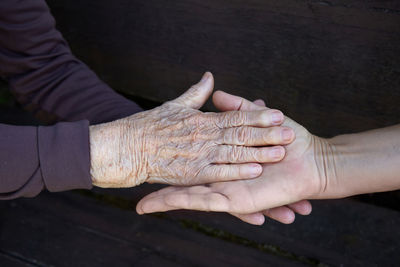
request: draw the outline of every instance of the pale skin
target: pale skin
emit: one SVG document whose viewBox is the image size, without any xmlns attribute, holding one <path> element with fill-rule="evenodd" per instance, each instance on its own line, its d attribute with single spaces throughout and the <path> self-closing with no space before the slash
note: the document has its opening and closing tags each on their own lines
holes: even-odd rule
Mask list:
<svg viewBox="0 0 400 267">
<path fill-rule="evenodd" d="M 256 178 L 262 173 L 262 163 L 281 161 L 285 154 L 285 150 L 282 145 L 290 144 L 295 138 L 293 130 L 288 127 L 280 126 L 285 118 L 279 110 L 228 111 L 220 113 L 205 113 L 198 110 L 211 95 L 214 82 L 211 73 L 206 73 L 198 84 L 194 85 L 183 95 L 154 109 L 136 114 L 113 122 L 97 125 L 90 127 L 90 139 L 91 173 L 93 184 L 100 187 L 130 187 L 139 185 L 145 182 L 154 183 L 163 183 L 175 185 L 191 185 L 208 183 L 212 182 Z"/>
<path fill-rule="evenodd" d="M 296 134 L 296 138 L 294 142 L 286 146 L 286 156 L 280 163 L 263 163 L 263 174 L 256 179 L 214 183 L 206 186 L 178 187 L 172 186 L 150 194 L 142 199 L 137 206 L 138 214 L 180 209 L 189 209 L 207 211 L 228 212 L 249 223 L 260 225 L 264 223 L 264 215 L 270 215 L 271 210 L 277 213 L 276 217 L 282 219 L 282 213 L 291 213 L 285 208 L 292 203 L 305 207 L 311 208 L 305 199 L 324 199 L 341 198 L 358 194 L 387 191 L 400 189 L 400 125 L 354 134 L 340 135 L 330 139 L 321 138 L 311 134 L 302 126 L 287 117 L 283 125 L 293 128 Z M 221 110 L 232 110 L 240 104 L 246 106 L 246 110 L 259 110 L 260 106 L 239 97 L 216 91 L 214 95 L 214 104 Z"/>
</svg>

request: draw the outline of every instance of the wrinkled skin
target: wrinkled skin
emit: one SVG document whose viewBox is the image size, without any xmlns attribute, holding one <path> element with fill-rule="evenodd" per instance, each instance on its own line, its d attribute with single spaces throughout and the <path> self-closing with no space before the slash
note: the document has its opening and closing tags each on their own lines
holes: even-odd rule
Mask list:
<svg viewBox="0 0 400 267">
<path fill-rule="evenodd" d="M 290 128 L 278 126 L 283 122 L 283 114 L 276 110 L 232 111 L 220 113 L 204 113 L 198 110 L 205 102 L 212 92 L 213 86 L 213 79 L 211 73 L 206 73 L 201 82 L 193 86 L 184 94 L 178 98 L 152 110 L 139 113 L 123 119 L 101 125 L 91 126 L 90 133 L 91 155 L 91 174 L 94 185 L 102 187 L 129 187 L 138 185 L 144 182 L 156 183 L 165 183 L 175 185 L 189 185 L 232 180 L 253 178 L 259 176 L 262 170 L 260 163 L 281 161 L 285 153 L 283 146 L 269 146 L 290 144 L 294 138 L 294 133 Z"/>
<path fill-rule="evenodd" d="M 169 187 L 150 194 L 143 198 L 137 205 L 138 214 L 179 209 L 188 209 L 208 211 L 228 212 L 247 222 L 255 224 L 261 224 L 265 221 L 263 214 L 279 220 L 287 207 L 285 205 L 291 204 L 290 209 L 306 214 L 311 211 L 311 206 L 303 199 L 311 199 L 320 197 L 326 188 L 327 177 L 335 177 L 327 173 L 326 167 L 329 163 L 326 155 L 332 149 L 327 140 L 312 135 L 303 127 L 287 117 L 283 125 L 290 127 L 296 132 L 296 140 L 286 147 L 286 156 L 281 162 L 263 164 L 263 174 L 256 179 L 214 183 L 206 186 L 180 187 Z M 218 91 L 224 95 L 220 99 L 214 96 L 214 104 L 222 110 L 231 110 L 236 108 L 228 103 L 237 103 L 236 97 Z M 260 107 L 240 97 L 241 106 L 245 106 L 249 109 L 260 111 Z M 275 212 L 275 216 L 271 216 L 271 212 Z"/>
</svg>

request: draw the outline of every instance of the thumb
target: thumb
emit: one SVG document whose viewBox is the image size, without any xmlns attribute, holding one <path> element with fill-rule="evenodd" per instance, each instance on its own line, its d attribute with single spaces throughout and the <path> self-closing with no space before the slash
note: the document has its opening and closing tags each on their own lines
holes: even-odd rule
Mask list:
<svg viewBox="0 0 400 267">
<path fill-rule="evenodd" d="M 195 109 L 199 109 L 206 101 L 210 96 L 212 92 L 214 85 L 214 80 L 212 75 L 210 72 L 206 72 L 203 76 L 199 83 L 195 84 L 188 90 L 183 94 L 179 97 L 172 101 L 174 103 Z"/>
</svg>

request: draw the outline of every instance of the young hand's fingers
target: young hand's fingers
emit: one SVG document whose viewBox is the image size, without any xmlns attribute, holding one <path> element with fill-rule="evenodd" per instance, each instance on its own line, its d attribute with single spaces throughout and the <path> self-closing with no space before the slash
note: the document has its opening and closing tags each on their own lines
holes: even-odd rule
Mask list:
<svg viewBox="0 0 400 267">
<path fill-rule="evenodd" d="M 167 187 L 162 189 L 151 193 L 142 198 L 137 204 L 136 206 L 136 210 L 138 214 L 142 214 L 156 212 L 160 212 L 170 210 L 174 208 L 169 206 L 168 206 L 164 200 L 164 196 L 169 193 L 174 193 L 180 190 L 180 187 L 170 186 Z"/>
<path fill-rule="evenodd" d="M 158 212 L 165 212 L 167 211 L 179 209 L 178 207 L 169 206 L 165 201 L 163 198 L 165 196 L 160 196 L 156 197 L 143 199 L 137 204 L 136 209 L 137 213 L 141 215 L 144 214 Z"/>
<path fill-rule="evenodd" d="M 266 107 L 267 109 L 266 104 L 264 101 L 265 100 L 260 99 L 256 99 L 258 100 L 253 101 L 253 103 L 261 107 Z"/>
<path fill-rule="evenodd" d="M 270 209 L 263 212 L 265 213 L 258 212 L 250 214 L 242 214 L 232 213 L 230 214 L 238 218 L 247 223 L 257 225 L 261 225 L 265 222 L 264 214 L 272 219 L 285 224 L 291 223 L 295 220 L 295 215 L 293 212 L 303 215 L 307 215 L 311 213 L 312 207 L 310 202 L 306 200 L 301 201 L 287 205 L 288 207 L 283 206 L 275 208 Z"/>
<path fill-rule="evenodd" d="M 295 135 L 292 129 L 288 127 L 278 127 L 278 126 L 266 128 L 261 128 L 246 126 L 238 127 L 229 128 L 225 129 L 221 137 L 221 142 L 224 144 L 234 145 L 249 146 L 255 146 L 278 145 L 282 145 L 289 144 L 294 140 Z"/>
<path fill-rule="evenodd" d="M 212 153 L 213 157 L 212 162 L 217 164 L 230 163 L 247 163 L 251 162 L 262 163 L 278 162 L 278 161 L 282 160 L 285 154 L 285 150 L 282 146 L 268 147 L 254 147 L 236 146 L 232 146 L 224 145 L 222 146 L 218 146 L 215 152 Z M 232 166 L 231 164 L 227 166 Z"/>
<path fill-rule="evenodd" d="M 257 212 L 255 213 L 247 214 L 229 213 L 232 215 L 247 223 L 255 225 L 261 225 L 265 222 L 265 218 L 262 212 Z"/>
<path fill-rule="evenodd" d="M 295 213 L 289 208 L 285 206 L 281 206 L 279 207 L 273 208 L 263 211 L 263 214 L 272 219 L 280 222 L 284 224 L 292 224 L 295 219 Z"/>
<path fill-rule="evenodd" d="M 226 111 L 237 110 L 246 111 L 265 110 L 265 107 L 263 107 L 248 100 L 238 96 L 232 95 L 222 91 L 216 91 L 213 95 L 212 99 L 214 104 L 216 108 L 222 111 Z"/>
<path fill-rule="evenodd" d="M 310 202 L 306 200 L 302 200 L 288 205 L 289 208 L 291 209 L 295 212 L 301 215 L 308 215 L 310 214 L 312 210 L 312 206 Z"/>
<path fill-rule="evenodd" d="M 214 104 L 216 108 L 222 111 L 229 111 L 233 110 L 248 111 L 262 110 L 269 109 L 269 108 L 265 106 L 265 102 L 264 101 L 260 99 L 253 102 L 250 101 L 244 98 L 238 96 L 232 95 L 222 91 L 216 91 L 213 95 L 212 99 Z"/>
<path fill-rule="evenodd" d="M 255 163 L 244 163 L 242 164 L 218 164 L 210 165 L 200 171 L 197 178 L 198 184 L 203 184 L 208 183 L 228 181 L 247 179 L 255 178 L 259 176 L 262 172 L 262 165 Z"/>
<path fill-rule="evenodd" d="M 158 212 L 162 212 L 180 209 L 187 209 L 203 211 L 218 211 L 222 212 L 224 211 L 229 212 L 231 208 L 230 205 L 230 200 L 223 194 L 212 192 L 211 189 L 205 186 L 197 186 L 198 189 L 196 193 L 189 187 L 172 187 L 176 189 L 165 194 L 161 192 L 157 193 L 152 193 L 141 199 L 137 205 L 136 209 L 139 214 Z"/>
<path fill-rule="evenodd" d="M 274 109 L 262 109 L 264 110 L 248 111 L 229 111 L 222 113 L 211 113 L 210 116 L 217 116 L 215 121 L 216 125 L 220 128 L 225 128 L 245 126 L 267 127 L 281 125 L 284 120 L 284 116 L 282 112 L 278 110 Z"/>
<path fill-rule="evenodd" d="M 190 209 L 204 211 L 229 211 L 229 199 L 222 194 L 214 193 L 211 188 L 207 186 L 199 185 L 200 186 L 182 187 L 170 186 L 147 195 L 140 200 L 136 207 L 137 214 L 141 214 L 157 212 L 162 212 L 180 209 Z"/>
<path fill-rule="evenodd" d="M 203 211 L 225 212 L 229 212 L 231 209 L 231 204 L 230 200 L 226 195 L 219 193 L 215 192 L 203 193 L 199 194 L 193 193 L 189 193 L 186 191 L 182 191 L 172 194 L 168 194 L 164 195 L 164 199 L 166 204 L 171 207 L 174 207 L 174 209 L 185 209 Z"/>
</svg>

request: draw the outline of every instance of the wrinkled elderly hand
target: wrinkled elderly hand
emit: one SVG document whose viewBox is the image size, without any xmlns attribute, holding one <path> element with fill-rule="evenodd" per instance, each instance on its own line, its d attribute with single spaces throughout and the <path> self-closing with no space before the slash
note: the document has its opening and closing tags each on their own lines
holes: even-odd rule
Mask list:
<svg viewBox="0 0 400 267">
<path fill-rule="evenodd" d="M 143 112 L 109 123 L 97 125 L 90 128 L 91 172 L 93 184 L 102 187 L 129 187 L 138 185 L 145 182 L 156 183 L 166 183 L 176 185 L 189 185 L 231 180 L 254 178 L 260 175 L 262 171 L 260 163 L 275 162 L 279 161 L 284 157 L 285 151 L 283 147 L 270 145 L 283 145 L 291 143 L 294 138 L 294 131 L 287 127 L 280 127 L 284 118 L 282 113 L 277 110 L 233 111 L 221 113 L 204 113 L 198 110 L 205 102 L 212 92 L 213 86 L 213 78 L 210 73 L 206 73 L 198 84 L 194 85 L 184 94 L 178 98 L 152 110 Z"/>
<path fill-rule="evenodd" d="M 328 176 L 333 177 L 328 171 L 327 166 L 332 164 L 327 156 L 331 148 L 326 140 L 312 135 L 303 127 L 287 117 L 283 125 L 293 128 L 296 134 L 296 141 L 286 146 L 286 155 L 282 162 L 263 164 L 263 173 L 257 179 L 214 183 L 207 186 L 181 187 L 168 187 L 148 195 L 138 203 L 137 210 L 138 214 L 179 209 L 195 209 L 193 210 L 228 212 L 249 223 L 260 224 L 264 222 L 264 214 L 271 217 L 271 211 L 275 212 L 275 219 L 279 219 L 281 212 L 285 212 L 285 205 L 294 203 L 291 208 L 296 211 L 307 214 L 311 211 L 311 206 L 303 199 L 319 198 L 324 190 Z M 214 103 L 221 110 L 237 109 L 228 103 L 235 105 L 239 102 L 241 106 L 247 106 L 251 109 L 260 110 L 256 105 L 242 98 L 223 93 L 223 101 L 217 97 L 214 96 Z M 222 92 L 218 92 L 220 97 Z"/>
</svg>

